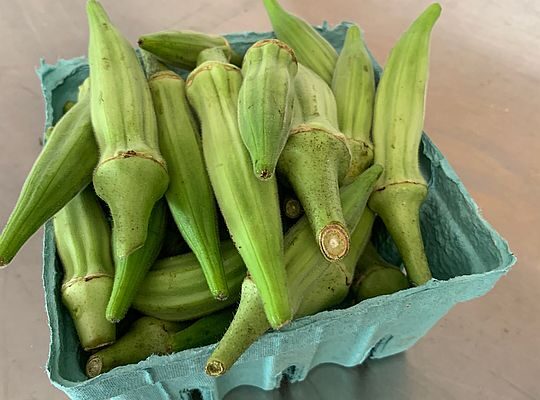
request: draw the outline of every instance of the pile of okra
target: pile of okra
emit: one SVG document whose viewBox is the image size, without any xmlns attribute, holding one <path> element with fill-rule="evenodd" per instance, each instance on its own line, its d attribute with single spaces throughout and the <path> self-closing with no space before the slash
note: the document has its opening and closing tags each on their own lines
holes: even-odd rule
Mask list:
<svg viewBox="0 0 540 400">
<path fill-rule="evenodd" d="M 82 348 L 90 354 L 85 371 L 90 378 L 123 364 L 135 363 L 153 354 L 165 354 L 217 343 L 204 369 L 211 376 L 226 374 L 243 352 L 269 329 L 279 329 L 297 318 L 425 283 L 431 279 L 420 230 L 420 209 L 429 187 L 419 169 L 419 148 L 423 127 L 431 31 L 442 9 L 433 3 L 403 33 L 388 56 L 378 85 L 360 27 L 350 24 L 340 53 L 305 20 L 289 13 L 275 0 L 263 0 L 276 38 L 257 41 L 243 54 L 236 53 L 223 36 L 191 31 L 163 31 L 140 36 L 137 50 L 123 37 L 97 0 L 87 1 L 89 32 L 89 77 L 79 87 L 77 102 L 65 103 L 63 117 L 47 131 L 45 144 L 28 176 L 13 211 L 0 236 L 0 267 L 8 264 L 24 244 L 46 221 L 52 219 L 57 251 L 63 269 L 62 300 L 74 322 Z M 402 265 L 390 265 L 378 253 L 370 238 L 375 218 L 379 217 L 400 253 Z M 189 74 L 185 80 L 177 72 L 182 70 Z"/>
</svg>

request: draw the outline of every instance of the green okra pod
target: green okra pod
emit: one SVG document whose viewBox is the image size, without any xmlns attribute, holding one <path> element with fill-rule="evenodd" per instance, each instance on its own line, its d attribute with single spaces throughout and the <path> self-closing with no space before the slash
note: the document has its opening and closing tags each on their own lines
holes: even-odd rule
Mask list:
<svg viewBox="0 0 540 400">
<path fill-rule="evenodd" d="M 114 344 L 93 354 L 88 360 L 86 366 L 86 373 L 88 377 L 92 378 L 101 374 L 109 371 L 118 366 L 139 362 L 154 354 L 158 355 L 171 353 L 172 349 L 172 336 L 177 332 L 188 327 L 189 323 L 183 323 L 164 321 L 151 317 L 142 317 L 134 322 L 124 336 L 123 336 Z"/>
<path fill-rule="evenodd" d="M 342 189 L 343 209 L 350 228 L 353 233 L 351 250 L 349 255 L 337 263 L 332 263 L 325 259 L 312 239 L 312 235 L 307 218 L 303 218 L 285 235 L 285 255 L 291 302 L 296 318 L 319 311 L 342 301 L 347 294 L 352 281 L 355 266 L 371 234 L 374 215 L 366 206 L 367 200 L 382 170 L 380 166 L 374 165 L 350 185 Z M 231 325 L 207 362 L 205 370 L 208 375 L 216 376 L 224 374 L 253 342 L 271 327 L 265 317 L 259 292 L 249 276 L 243 282 L 240 304 Z"/>
<path fill-rule="evenodd" d="M 307 291 L 297 311 L 297 316 L 300 317 L 315 314 L 322 310 L 326 310 L 339 304 L 346 299 L 350 291 L 354 281 L 355 269 L 357 266 L 354 261 L 359 259 L 369 241 L 374 221 L 375 221 L 375 214 L 368 208 L 366 208 L 355 230 L 352 231 L 351 242 L 352 244 L 350 253 L 338 264 L 339 268 L 333 269 L 328 268 L 317 283 L 312 285 L 311 290 Z"/>
<path fill-rule="evenodd" d="M 329 85 L 325 82 L 309 68 L 299 62 L 298 69 L 295 81 L 295 88 L 294 125 L 307 124 L 316 124 L 337 131 L 339 126 L 336 99 Z"/>
<path fill-rule="evenodd" d="M 115 325 L 106 320 L 105 311 L 113 286 L 114 265 L 112 259 L 110 228 L 104 213 L 93 190 L 91 185 L 76 196 L 60 211 L 55 215 L 53 221 L 57 251 L 63 266 L 64 272 L 63 284 L 61 289 L 63 302 L 72 317 L 82 346 L 86 351 L 107 345 L 115 341 L 116 331 Z"/>
<path fill-rule="evenodd" d="M 97 164 L 99 156 L 97 146 L 92 129 L 90 114 L 90 98 L 86 84 L 81 87 L 77 104 L 59 120 L 49 136 L 45 145 L 27 177 L 16 204 L 3 231 L 0 236 L 0 266 L 7 265 L 13 258 L 24 244 L 42 225 L 62 208 L 78 193 L 92 181 L 92 172 Z"/>
<path fill-rule="evenodd" d="M 339 186 L 350 167 L 351 155 L 344 136 L 335 129 L 337 122 L 336 104 L 332 91 L 324 81 L 306 67 L 299 65 L 295 86 L 297 101 L 297 120 L 302 122 L 294 128 L 278 162 L 278 171 L 288 179 L 298 197 L 309 220 L 322 253 L 329 260 L 338 260 L 346 256 L 349 246 L 349 235 L 340 203 Z"/>
<path fill-rule="evenodd" d="M 424 121 L 426 87 L 428 78 L 429 44 L 431 31 L 441 12 L 441 5 L 434 3 L 426 9 L 402 36 L 391 52 L 377 90 L 374 113 L 373 134 L 375 149 L 375 162 L 383 165 L 385 169 L 378 186 L 371 199 L 369 205 L 382 218 L 402 257 L 410 282 L 415 285 L 424 284 L 432 278 L 425 253 L 420 229 L 419 210 L 427 194 L 427 184 L 420 171 L 418 154 Z"/>
<path fill-rule="evenodd" d="M 298 68 L 296 59 L 292 50 L 283 42 L 273 39 L 257 41 L 246 53 L 242 67 L 243 81 L 239 94 L 238 111 L 239 128 L 242 139 L 250 155 L 255 175 L 260 179 L 265 180 L 274 175 L 277 162 L 289 135 L 292 121 L 294 100 L 294 81 Z"/>
<path fill-rule="evenodd" d="M 146 239 L 149 218 L 155 203 L 162 197 L 166 190 L 169 182 L 166 165 L 159 151 L 157 125 L 150 92 L 145 76 L 136 54 L 132 47 L 111 22 L 102 6 L 95 0 L 88 0 L 87 11 L 90 30 L 88 58 L 90 67 L 91 91 L 91 108 L 92 122 L 100 151 L 100 159 L 93 178 L 96 193 L 109 205 L 113 220 L 113 247 L 116 257 L 124 258 L 142 246 Z"/>
<path fill-rule="evenodd" d="M 193 348 L 205 346 L 216 342 L 222 337 L 233 316 L 232 309 L 227 309 L 217 313 L 204 317 L 192 323 L 175 323 L 161 320 L 151 317 L 143 317 L 136 321 L 128 332 L 113 345 L 96 353 L 89 358 L 86 367 L 86 373 L 90 378 L 109 371 L 118 366 L 136 363 L 145 359 L 154 354 L 159 355 L 169 354 Z"/>
<path fill-rule="evenodd" d="M 115 259 L 115 272 L 113 289 L 107 307 L 106 316 L 109 321 L 116 323 L 124 318 L 136 295 L 148 271 L 156 260 L 161 250 L 165 234 L 166 222 L 166 211 L 164 202 L 159 201 L 155 206 L 150 218 L 147 237 L 144 245 L 140 248 L 126 257 Z"/>
<path fill-rule="evenodd" d="M 345 184 L 353 179 L 373 162 L 373 145 L 371 141 L 371 131 L 375 92 L 375 80 L 373 64 L 362 37 L 362 33 L 357 25 L 351 25 L 347 31 L 343 47 L 336 64 L 332 82 L 332 89 L 335 96 L 340 130 L 347 138 L 352 157 L 351 166 L 344 180 Z"/>
<path fill-rule="evenodd" d="M 228 42 L 224 37 L 205 33 L 185 30 L 181 31 L 175 30 L 168 30 L 144 35 L 140 37 L 138 43 L 141 48 L 151 53 L 164 63 L 184 69 L 191 70 L 197 66 L 200 54 L 206 50 L 210 50 L 216 48 L 222 50 L 227 62 L 232 58 L 237 61 L 239 56 L 233 52 Z"/>
<path fill-rule="evenodd" d="M 357 302 L 366 299 L 382 295 L 390 294 L 409 287 L 407 278 L 399 268 L 386 262 L 378 253 L 374 245 L 369 242 L 359 260 L 355 274 L 354 281 L 351 289 L 355 296 Z"/>
<path fill-rule="evenodd" d="M 210 291 L 217 300 L 225 300 L 228 296 L 228 289 L 219 248 L 218 220 L 214 197 L 204 160 L 199 130 L 188 103 L 185 92 L 185 84 L 181 77 L 168 69 L 148 53 L 144 52 L 143 57 L 156 112 L 160 142 L 163 156 L 167 163 L 170 179 L 170 183 L 165 196 L 173 217 L 182 235 L 192 250 L 197 256 L 207 280 Z"/>
<path fill-rule="evenodd" d="M 246 274 L 246 269 L 241 257 L 230 240 L 221 244 L 221 253 L 223 258 L 225 274 L 230 294 L 227 300 L 219 301 L 214 298 L 209 289 L 197 258 L 193 252 L 160 260 L 149 271 L 140 287 L 132 307 L 146 315 L 166 320 L 175 321 L 183 321 L 201 317 L 222 309 L 235 303 L 238 299 L 242 282 Z"/>
<path fill-rule="evenodd" d="M 203 151 L 209 176 L 216 198 L 234 242 L 256 284 L 261 294 L 267 315 L 272 326 L 277 328 L 289 322 L 292 316 L 287 291 L 285 268 L 283 257 L 283 241 L 277 185 L 275 177 L 262 181 L 256 178 L 253 172 L 249 155 L 240 136 L 237 115 L 238 96 L 242 80 L 241 72 L 236 66 L 215 61 L 207 61 L 195 69 L 188 78 L 186 85 L 188 99 L 198 115 L 202 128 Z"/>
<path fill-rule="evenodd" d="M 281 6 L 277 0 L 263 0 L 264 5 L 277 38 L 288 44 L 294 51 L 299 62 L 310 68 L 318 74 L 326 83 L 330 85 L 332 81 L 332 77 L 338 55 L 336 51 L 328 41 L 324 38 L 308 23 L 304 20 L 296 16 L 289 13 Z"/>
</svg>

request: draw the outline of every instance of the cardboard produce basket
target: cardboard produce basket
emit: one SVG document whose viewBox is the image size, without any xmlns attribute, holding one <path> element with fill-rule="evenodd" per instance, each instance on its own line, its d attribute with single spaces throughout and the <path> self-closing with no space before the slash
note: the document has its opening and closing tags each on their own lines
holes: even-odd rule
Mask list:
<svg viewBox="0 0 540 400">
<path fill-rule="evenodd" d="M 117 368 L 93 379 L 86 379 L 84 368 L 87 356 L 80 347 L 71 318 L 62 304 L 60 291 L 62 274 L 55 250 L 52 223 L 46 225 L 44 243 L 44 283 L 51 336 L 50 351 L 47 369 L 51 382 L 73 399 L 88 400 L 123 399 L 191 399 L 196 391 L 206 400 L 221 399 L 227 392 L 240 385 L 253 385 L 267 390 L 278 387 L 284 376 L 291 382 L 303 380 L 311 369 L 322 363 L 334 363 L 345 366 L 358 365 L 368 358 L 381 358 L 404 351 L 417 341 L 456 304 L 486 294 L 516 261 L 505 241 L 481 216 L 478 208 L 449 164 L 425 134 L 420 154 L 421 168 L 429 184 L 429 195 L 421 211 L 421 222 L 427 255 L 434 278 L 426 285 L 364 301 L 350 308 L 333 310 L 297 320 L 278 332 L 268 332 L 245 353 L 224 377 L 213 378 L 204 374 L 204 364 L 215 345 L 189 350 L 167 356 L 153 356 L 137 364 Z M 88 74 L 88 65 L 84 58 L 60 61 L 55 65 L 42 64 L 39 71 L 46 103 L 46 122 L 49 127 L 59 119 L 65 101 L 76 99 L 78 86 Z M 272 33 L 241 33 L 226 35 L 236 51 L 243 54 L 251 44 L 260 39 L 271 37 Z M 377 245 L 387 259 L 399 263 L 399 255 L 380 224 L 375 232 Z M 348 24 L 343 23 L 332 29 L 325 25 L 319 30 L 337 49 L 341 48 Z M 382 72 L 375 61 L 377 75 Z"/>
</svg>

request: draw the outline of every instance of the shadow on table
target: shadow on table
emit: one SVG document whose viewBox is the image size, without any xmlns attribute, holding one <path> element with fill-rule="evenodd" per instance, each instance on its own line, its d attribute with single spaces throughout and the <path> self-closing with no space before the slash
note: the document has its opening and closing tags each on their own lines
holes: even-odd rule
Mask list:
<svg viewBox="0 0 540 400">
<path fill-rule="evenodd" d="M 370 360 L 359 366 L 348 368 L 333 364 L 323 364 L 312 370 L 304 381 L 296 383 L 282 382 L 281 388 L 271 391 L 266 391 L 250 386 L 242 386 L 232 391 L 225 396 L 224 400 L 342 400 L 358 400 L 365 399 L 369 400 L 401 398 L 407 393 L 406 354 L 402 353 L 391 357 L 379 360 Z"/>
</svg>

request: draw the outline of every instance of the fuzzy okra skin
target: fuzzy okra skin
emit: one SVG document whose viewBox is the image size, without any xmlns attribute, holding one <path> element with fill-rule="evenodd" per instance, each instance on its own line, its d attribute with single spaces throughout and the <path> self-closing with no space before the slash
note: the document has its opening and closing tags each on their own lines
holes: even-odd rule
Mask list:
<svg viewBox="0 0 540 400">
<path fill-rule="evenodd" d="M 61 290 L 63 302 L 67 308 L 74 322 L 82 346 L 86 351 L 107 345 L 115 341 L 116 327 L 105 318 L 105 311 L 113 286 L 114 267 L 112 257 L 110 228 L 104 213 L 93 190 L 90 185 L 76 196 L 61 210 L 54 216 L 53 221 L 57 251 L 61 260 L 64 271 L 64 276 Z"/>
<path fill-rule="evenodd" d="M 162 197 L 167 188 L 169 180 L 165 163 L 159 151 L 157 125 L 150 92 L 144 73 L 133 48 L 111 22 L 102 6 L 95 0 L 88 0 L 87 11 L 90 31 L 88 56 L 90 68 L 91 88 L 91 116 L 96 138 L 100 149 L 100 159 L 93 178 L 96 193 L 109 205 L 113 220 L 113 246 L 116 257 L 124 258 L 142 246 L 146 239 L 149 218 L 155 203 Z"/>
<path fill-rule="evenodd" d="M 300 122 L 292 131 L 278 163 L 278 172 L 286 177 L 294 189 L 305 211 L 323 255 L 329 260 L 338 260 L 346 256 L 349 246 L 349 235 L 340 203 L 339 186 L 350 167 L 351 155 L 344 136 L 337 131 L 337 115 L 335 99 L 329 86 L 320 78 L 306 67 L 299 65 L 295 86 L 297 101 L 296 120 Z"/>
<path fill-rule="evenodd" d="M 294 121 L 296 125 L 304 123 L 305 124 L 316 123 L 320 125 L 328 126 L 337 131 L 339 126 L 336 99 L 329 85 L 323 80 L 311 69 L 303 64 L 299 63 L 298 70 L 294 84 L 295 86 L 295 94 L 296 102 L 294 108 Z"/>
<path fill-rule="evenodd" d="M 162 62 L 187 70 L 191 70 L 197 66 L 200 54 L 206 50 L 217 48 L 222 50 L 228 62 L 233 55 L 237 61 L 238 55 L 234 54 L 228 42 L 224 37 L 205 33 L 185 30 L 181 31 L 175 30 L 168 30 L 144 35 L 139 38 L 138 43 L 141 48 L 153 54 Z"/>
<path fill-rule="evenodd" d="M 419 16 L 402 36 L 391 52 L 376 93 L 373 128 L 373 137 L 375 148 L 375 162 L 383 165 L 385 169 L 377 189 L 370 200 L 369 206 L 380 216 L 397 246 L 403 260 L 410 282 L 414 285 L 422 285 L 432 278 L 424 249 L 420 226 L 420 208 L 427 195 L 427 184 L 420 171 L 418 155 L 424 120 L 426 90 L 428 77 L 429 53 L 429 44 L 431 31 L 441 12 L 440 4 L 433 3 Z"/>
<path fill-rule="evenodd" d="M 312 235 L 307 218 L 303 218 L 286 233 L 285 240 L 285 255 L 291 302 L 296 318 L 317 312 L 341 302 L 346 296 L 353 277 L 355 266 L 371 234 L 374 215 L 366 206 L 367 201 L 382 170 L 380 166 L 374 165 L 349 186 L 345 187 L 341 191 L 344 211 L 350 228 L 353 233 L 350 254 L 338 263 L 331 263 L 322 256 L 316 244 L 312 239 Z M 217 376 L 224 374 L 245 351 L 254 342 L 270 328 L 264 314 L 259 292 L 249 276 L 243 282 L 239 307 L 229 328 L 207 362 L 205 370 L 208 375 Z"/>
<path fill-rule="evenodd" d="M 347 137 L 352 156 L 351 167 L 344 179 L 344 183 L 348 183 L 373 163 L 373 145 L 371 141 L 371 130 L 375 93 L 375 79 L 373 65 L 366 47 L 364 43 L 360 29 L 357 25 L 351 25 L 347 32 L 342 50 L 338 58 L 332 81 L 332 88 L 336 101 L 340 131 Z"/>
<path fill-rule="evenodd" d="M 235 303 L 238 299 L 242 282 L 246 274 L 246 269 L 241 257 L 231 241 L 221 243 L 221 253 L 223 258 L 225 274 L 230 294 L 226 301 L 217 301 L 210 292 L 200 265 L 194 253 L 189 253 L 182 255 L 159 260 L 148 273 L 140 287 L 132 307 L 146 315 L 166 320 L 175 321 L 183 321 L 201 317 L 222 309 Z"/>
<path fill-rule="evenodd" d="M 386 262 L 378 253 L 372 243 L 368 243 L 363 253 L 358 262 L 353 283 L 351 290 L 355 295 L 357 302 L 362 300 L 382 295 L 390 294 L 410 287 L 407 278 L 399 268 Z"/>
<path fill-rule="evenodd" d="M 281 41 L 274 39 L 257 41 L 246 53 L 242 67 L 243 81 L 239 94 L 238 107 L 238 119 L 240 132 L 243 141 L 250 155 L 255 175 L 258 179 L 266 180 L 273 176 L 280 155 L 288 138 L 292 122 L 294 99 L 294 81 L 298 68 L 296 58 L 291 48 Z"/>
<path fill-rule="evenodd" d="M 90 114 L 90 98 L 87 83 L 81 87 L 77 104 L 59 120 L 49 136 L 45 145 L 27 177 L 15 206 L 3 231 L 0 236 L 0 267 L 8 264 L 28 239 L 49 219 L 53 216 L 78 193 L 91 182 L 93 170 L 97 164 L 99 156 L 98 150 L 92 129 Z"/>
<path fill-rule="evenodd" d="M 292 316 L 288 297 L 285 268 L 283 256 L 283 241 L 279 202 L 275 177 L 262 181 L 256 178 L 253 172 L 249 155 L 240 136 L 237 117 L 238 99 L 242 78 L 240 70 L 231 64 L 211 61 L 207 61 L 194 70 L 188 78 L 186 86 L 188 99 L 198 115 L 202 126 L 203 151 L 210 179 L 216 198 L 234 242 L 256 284 L 261 294 L 268 319 L 273 327 L 278 328 L 288 323 Z"/>
<path fill-rule="evenodd" d="M 161 150 L 168 167 L 170 183 L 165 196 L 174 219 L 182 235 L 199 260 L 212 294 L 217 300 L 225 300 L 229 294 L 219 247 L 219 240 L 217 214 L 214 196 L 204 161 L 199 130 L 188 103 L 185 92 L 185 84 L 181 77 L 169 70 L 148 53 L 142 53 L 156 113 Z"/>
<path fill-rule="evenodd" d="M 144 245 L 140 248 L 125 258 L 115 258 L 115 272 L 113 289 L 107 307 L 106 316 L 109 321 L 116 323 L 124 318 L 134 299 L 148 271 L 156 260 L 161 250 L 165 234 L 166 222 L 166 207 L 163 201 L 159 201 L 155 206 L 150 218 L 147 237 Z"/>
<path fill-rule="evenodd" d="M 310 68 L 318 74 L 326 83 L 330 85 L 332 81 L 332 77 L 338 56 L 336 51 L 328 41 L 324 38 L 308 23 L 304 20 L 296 16 L 289 13 L 281 6 L 277 0 L 263 0 L 264 5 L 277 38 L 288 44 L 294 51 L 299 62 Z"/>
<path fill-rule="evenodd" d="M 113 345 L 94 354 L 90 357 L 86 365 L 86 374 L 91 378 L 109 371 L 118 366 L 136 363 L 145 359 L 154 354 L 159 355 L 169 354 L 193 348 L 201 347 L 214 343 L 222 337 L 233 316 L 232 309 L 227 309 L 217 313 L 204 317 L 192 323 L 187 322 L 181 323 L 168 322 L 151 317 L 142 317 L 134 323 L 128 332 Z"/>
</svg>

